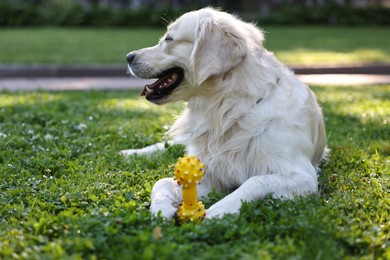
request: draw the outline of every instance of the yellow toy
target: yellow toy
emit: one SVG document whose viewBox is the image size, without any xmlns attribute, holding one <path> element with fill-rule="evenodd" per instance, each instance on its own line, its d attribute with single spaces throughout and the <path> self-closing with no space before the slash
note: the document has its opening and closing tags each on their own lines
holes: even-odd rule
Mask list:
<svg viewBox="0 0 390 260">
<path fill-rule="evenodd" d="M 205 166 L 195 156 L 186 156 L 179 158 L 175 167 L 175 180 L 177 180 L 178 184 L 182 186 L 182 190 L 183 200 L 177 212 L 177 220 L 181 223 L 189 221 L 202 221 L 205 215 L 205 211 L 203 203 L 201 201 L 197 201 L 197 187 L 196 185 L 202 177 L 205 172 L 204 171 Z"/>
</svg>

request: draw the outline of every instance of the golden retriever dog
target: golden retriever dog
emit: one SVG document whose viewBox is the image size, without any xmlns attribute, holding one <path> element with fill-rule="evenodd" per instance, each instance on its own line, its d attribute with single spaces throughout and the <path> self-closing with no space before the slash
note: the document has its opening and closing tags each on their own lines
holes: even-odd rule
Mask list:
<svg viewBox="0 0 390 260">
<path fill-rule="evenodd" d="M 264 33 L 254 25 L 244 22 L 233 15 L 210 8 L 205 8 L 184 14 L 168 26 L 167 32 L 155 46 L 130 52 L 127 56 L 129 72 L 134 76 L 147 79 L 158 78 L 155 82 L 146 86 L 141 94 L 150 102 L 160 105 L 181 100 L 187 102 L 186 108 L 167 133 L 168 137 L 175 143 L 184 144 L 188 154 L 198 157 L 206 166 L 206 174 L 198 186 L 199 198 L 204 198 L 214 189 L 219 192 L 231 192 L 206 210 L 206 218 L 213 218 L 238 213 L 243 202 L 259 200 L 271 193 L 273 197 L 290 199 L 299 196 L 318 192 L 317 172 L 319 163 L 325 154 L 326 139 L 322 112 L 312 91 L 304 84 L 297 79 L 293 72 L 279 62 L 274 55 L 263 47 Z M 151 212 L 169 218 L 174 216 L 181 201 L 181 188 L 173 178 L 164 178 L 155 183 L 151 195 Z M 122 155 L 141 154 L 148 154 L 164 148 L 164 143 L 159 143 L 142 149 L 121 151 Z"/>
</svg>

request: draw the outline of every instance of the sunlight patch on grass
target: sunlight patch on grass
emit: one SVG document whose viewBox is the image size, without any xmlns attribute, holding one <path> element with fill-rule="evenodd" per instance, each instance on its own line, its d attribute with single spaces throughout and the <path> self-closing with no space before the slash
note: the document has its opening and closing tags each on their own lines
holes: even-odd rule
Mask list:
<svg viewBox="0 0 390 260">
<path fill-rule="evenodd" d="M 389 115 L 388 111 L 390 111 L 390 102 L 385 103 L 382 107 L 378 107 L 379 102 L 361 102 L 359 106 L 359 104 L 354 104 L 349 106 L 348 111 L 349 114 L 354 114 L 360 117 L 362 122 L 363 123 L 369 120 L 371 120 L 376 119 L 374 120 L 383 119 L 379 121 L 382 121 L 385 125 L 389 120 Z"/>
<path fill-rule="evenodd" d="M 345 64 L 358 63 L 356 64 L 362 63 L 373 62 L 371 63 L 380 62 L 390 62 L 390 54 L 382 50 L 376 49 L 358 49 L 347 52 L 326 51 L 306 49 L 299 48 L 291 51 L 276 51 L 276 55 L 281 61 L 292 64 L 297 63 L 304 65 L 311 66 L 332 64 L 336 63 L 340 65 Z"/>
<path fill-rule="evenodd" d="M 385 124 L 387 124 L 390 120 L 390 99 L 386 93 L 390 93 L 390 85 L 383 85 L 381 86 L 371 86 L 353 87 L 355 88 L 347 87 L 342 88 L 340 87 L 338 92 L 337 87 L 333 87 L 337 90 L 326 94 L 323 98 L 329 102 L 333 102 L 334 109 L 342 113 L 355 116 L 361 119 L 362 123 L 368 120 L 376 120 Z"/>
<path fill-rule="evenodd" d="M 172 113 L 176 114 L 178 110 L 182 110 L 184 107 L 184 103 L 180 102 L 175 103 L 162 106 L 158 106 L 145 100 L 144 98 L 140 97 L 133 99 L 107 99 L 101 102 L 98 107 L 101 109 L 117 109 L 125 111 L 127 110 L 132 111 L 151 111 L 167 113 Z"/>
<path fill-rule="evenodd" d="M 32 105 L 46 103 L 51 102 L 60 101 L 64 99 L 64 96 L 60 94 L 56 93 L 57 94 L 33 92 L 35 93 L 26 93 L 23 95 L 12 95 L 4 94 L 0 95 L 0 107 L 4 107 L 18 105 Z"/>
<path fill-rule="evenodd" d="M 324 116 L 327 127 L 328 144 L 339 145 L 347 140 L 349 146 L 359 146 L 366 147 L 365 151 L 370 154 L 380 153 L 386 155 L 390 155 L 390 138 L 389 134 L 390 108 L 390 85 L 377 85 L 375 86 L 328 86 L 324 88 L 318 88 L 314 87 L 318 98 L 323 105 Z M 335 131 L 339 133 L 337 136 L 334 135 Z"/>
<path fill-rule="evenodd" d="M 138 99 L 117 99 L 113 98 L 111 99 L 107 99 L 103 101 L 99 104 L 99 108 L 104 109 L 112 109 L 131 110 L 135 110 L 133 109 L 140 110 L 148 109 L 149 110 L 156 109 L 156 106 L 144 100 Z"/>
</svg>

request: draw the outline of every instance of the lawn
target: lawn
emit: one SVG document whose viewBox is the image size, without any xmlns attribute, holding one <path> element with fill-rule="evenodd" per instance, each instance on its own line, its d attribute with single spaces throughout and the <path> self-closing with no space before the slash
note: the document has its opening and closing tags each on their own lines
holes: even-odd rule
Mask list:
<svg viewBox="0 0 390 260">
<path fill-rule="evenodd" d="M 10 29 L 0 28 L 0 64 L 95 64 L 124 64 L 126 53 L 132 50 L 154 45 L 165 31 L 161 29 L 154 29 L 74 28 L 28 28 Z M 390 63 L 390 29 L 385 27 L 374 27 L 370 28 L 352 27 L 265 27 L 266 37 L 265 46 L 276 54 L 282 61 L 292 64 L 298 63 L 309 66 L 314 66 L 332 64 L 386 63 Z"/>
<path fill-rule="evenodd" d="M 328 135 L 328 144 L 332 151 L 328 159 L 323 163 L 320 178 L 321 195 L 289 201 L 282 201 L 270 198 L 243 206 L 240 215 L 231 215 L 219 220 L 206 221 L 199 225 L 187 224 L 177 227 L 173 222 L 151 217 L 148 211 L 149 196 L 153 183 L 160 178 L 173 175 L 172 166 L 183 151 L 182 147 L 172 147 L 150 158 L 138 157 L 124 159 L 117 154 L 121 149 L 142 147 L 160 140 L 164 132 L 175 118 L 171 115 L 181 112 L 183 103 L 160 107 L 148 103 L 131 91 L 39 92 L 1 92 L 0 100 L 0 259 L 184 259 L 188 258 L 217 259 L 390 259 L 390 128 L 390 85 L 379 86 L 314 87 L 324 111 Z M 214 193 L 211 200 L 205 202 L 207 207 L 223 195 Z"/>
</svg>

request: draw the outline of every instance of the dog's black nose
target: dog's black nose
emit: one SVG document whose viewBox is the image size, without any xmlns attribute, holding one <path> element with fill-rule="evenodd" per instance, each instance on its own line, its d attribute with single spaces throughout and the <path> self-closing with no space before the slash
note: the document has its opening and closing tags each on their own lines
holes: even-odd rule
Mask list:
<svg viewBox="0 0 390 260">
<path fill-rule="evenodd" d="M 136 56 L 134 52 L 131 52 L 127 54 L 126 58 L 128 63 L 131 64 L 134 60 L 135 56 Z"/>
</svg>

